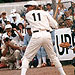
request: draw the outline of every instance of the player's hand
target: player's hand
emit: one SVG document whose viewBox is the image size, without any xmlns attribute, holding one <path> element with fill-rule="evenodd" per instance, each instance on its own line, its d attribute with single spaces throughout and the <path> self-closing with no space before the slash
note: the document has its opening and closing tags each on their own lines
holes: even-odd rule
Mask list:
<svg viewBox="0 0 75 75">
<path fill-rule="evenodd" d="M 67 43 L 69 42 L 66 42 L 59 44 L 59 46 L 64 48 L 68 48 L 71 44 Z"/>
</svg>

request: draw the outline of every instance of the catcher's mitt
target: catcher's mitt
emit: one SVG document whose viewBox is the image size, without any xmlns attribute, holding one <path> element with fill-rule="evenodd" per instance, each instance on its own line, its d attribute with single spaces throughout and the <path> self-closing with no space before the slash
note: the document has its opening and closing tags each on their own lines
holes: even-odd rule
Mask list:
<svg viewBox="0 0 75 75">
<path fill-rule="evenodd" d="M 68 48 L 72 45 L 67 42 L 65 42 L 60 44 L 59 45 L 59 46 L 64 48 Z"/>
</svg>

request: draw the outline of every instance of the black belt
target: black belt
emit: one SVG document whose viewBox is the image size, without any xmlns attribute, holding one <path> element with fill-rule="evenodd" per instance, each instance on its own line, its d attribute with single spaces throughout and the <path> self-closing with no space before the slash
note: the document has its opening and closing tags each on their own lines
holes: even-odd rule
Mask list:
<svg viewBox="0 0 75 75">
<path fill-rule="evenodd" d="M 33 33 L 38 32 L 40 31 L 38 30 L 34 31 L 33 32 Z M 47 30 L 45 31 L 49 32 L 51 31 Z"/>
</svg>

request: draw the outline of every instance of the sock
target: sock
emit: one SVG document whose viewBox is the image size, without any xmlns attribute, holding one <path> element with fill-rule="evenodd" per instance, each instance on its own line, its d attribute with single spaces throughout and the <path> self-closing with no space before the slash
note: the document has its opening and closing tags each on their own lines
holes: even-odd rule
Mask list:
<svg viewBox="0 0 75 75">
<path fill-rule="evenodd" d="M 42 57 L 43 63 L 46 63 L 46 57 Z"/>
<path fill-rule="evenodd" d="M 22 68 L 21 71 L 21 75 L 26 75 L 27 68 L 26 70 L 26 68 Z"/>
<path fill-rule="evenodd" d="M 38 65 L 41 65 L 41 59 L 42 58 L 38 59 Z"/>
<path fill-rule="evenodd" d="M 60 67 L 59 69 L 58 67 L 58 71 L 59 71 L 61 75 L 66 75 L 62 67 Z"/>
</svg>

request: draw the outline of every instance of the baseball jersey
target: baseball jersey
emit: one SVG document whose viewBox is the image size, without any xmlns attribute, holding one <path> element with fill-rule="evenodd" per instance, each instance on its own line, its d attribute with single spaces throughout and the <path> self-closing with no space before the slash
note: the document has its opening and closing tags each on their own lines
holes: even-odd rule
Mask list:
<svg viewBox="0 0 75 75">
<path fill-rule="evenodd" d="M 29 23 L 32 27 L 31 30 L 32 32 L 36 30 L 50 30 L 51 32 L 51 28 L 58 28 L 58 24 L 52 17 L 49 13 L 43 10 L 31 10 L 33 11 L 29 11 L 26 15 L 26 18 Z"/>
</svg>

